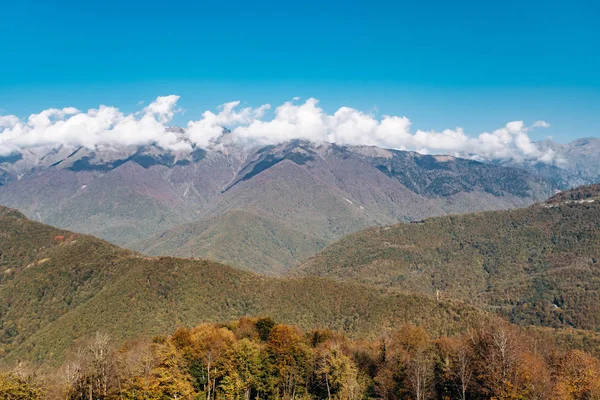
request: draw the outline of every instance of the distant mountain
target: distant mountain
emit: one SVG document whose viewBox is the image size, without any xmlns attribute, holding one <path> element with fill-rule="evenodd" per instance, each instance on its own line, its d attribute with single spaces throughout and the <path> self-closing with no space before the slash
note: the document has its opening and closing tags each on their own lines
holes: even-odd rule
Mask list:
<svg viewBox="0 0 600 400">
<path fill-rule="evenodd" d="M 434 156 L 362 146 L 343 146 L 295 141 L 264 147 L 241 147 L 228 142 L 228 131 L 207 149 L 196 148 L 192 151 L 167 151 L 156 146 L 85 149 L 62 148 L 31 151 L 0 160 L 0 168 L 3 184 L 0 188 L 0 203 L 20 210 L 32 219 L 63 228 L 95 235 L 114 243 L 152 254 L 206 257 L 255 271 L 277 274 L 305 260 L 329 243 L 360 229 L 452 213 L 522 207 L 551 196 L 556 191 L 551 183 L 520 168 L 506 168 L 448 156 Z"/>
<path fill-rule="evenodd" d="M 331 245 L 300 267 L 296 274 L 329 277 L 348 282 L 359 282 L 423 294 L 437 294 L 443 298 L 457 298 L 508 317 L 512 322 L 524 324 L 539 324 L 554 327 L 573 327 L 600 331 L 600 185 L 596 184 L 560 193 L 549 200 L 523 209 L 477 213 L 431 218 L 421 222 L 368 229 L 348 236 Z"/>
<path fill-rule="evenodd" d="M 543 145 L 553 149 L 564 161 L 560 166 L 564 170 L 588 183 L 596 183 L 600 181 L 600 138 L 586 138 L 575 140 L 567 144 L 557 144 L 550 141 L 543 142 Z"/>
<path fill-rule="evenodd" d="M 320 278 L 269 278 L 204 260 L 189 260 L 166 257 L 146 257 L 90 236 L 76 234 L 31 221 L 15 210 L 0 207 L 0 359 L 56 362 L 61 360 L 67 348 L 77 340 L 101 332 L 110 334 L 118 343 L 128 339 L 169 333 L 176 326 L 192 326 L 202 321 L 224 322 L 247 315 L 269 316 L 280 322 L 297 324 L 306 329 L 326 327 L 355 335 L 375 336 L 404 322 L 411 322 L 426 326 L 435 334 L 453 334 L 486 314 L 464 303 L 451 301 L 437 302 L 431 297 L 370 290 L 359 284 L 346 284 Z"/>
<path fill-rule="evenodd" d="M 306 259 L 328 243 L 350 233 L 367 227 L 421 219 L 450 212 L 510 208 L 527 205 L 553 194 L 550 184 L 518 169 L 500 168 L 476 162 L 450 157 L 435 156 L 365 147 L 316 146 L 303 142 L 292 142 L 261 149 L 252 154 L 225 188 L 223 193 L 204 209 L 202 217 L 197 221 L 176 227 L 145 240 L 129 244 L 132 248 L 155 255 L 202 256 L 261 272 L 278 273 Z M 237 215 L 235 226 L 225 222 L 231 220 L 230 213 Z M 254 257 L 240 257 L 235 254 L 254 254 Z M 273 257 L 272 248 L 276 248 L 280 255 Z M 222 239 L 214 243 L 209 237 Z M 207 231 L 221 233 L 207 235 Z M 283 234 L 274 235 L 275 229 Z M 250 215 L 254 218 L 239 218 Z"/>
<path fill-rule="evenodd" d="M 45 159 L 50 158 L 51 165 L 41 164 L 41 160 L 29 157 L 18 160 L 10 164 L 1 164 L 5 171 L 20 170 L 19 179 L 10 180 L 0 187 L 0 202 L 19 209 L 31 218 L 54 225 L 96 235 L 122 245 L 171 227 L 195 219 L 202 208 L 212 200 L 231 179 L 232 172 L 241 161 L 235 155 L 221 152 L 207 152 L 201 149 L 186 154 L 174 154 L 153 146 L 138 148 L 106 148 L 93 151 L 82 148 L 67 153 L 51 151 Z"/>
<path fill-rule="evenodd" d="M 542 151 L 553 150 L 557 161 L 552 166 L 541 162 L 509 161 L 496 162 L 495 164 L 522 168 L 531 172 L 553 183 L 553 185 L 562 190 L 584 185 L 592 184 L 600 182 L 600 138 L 586 138 L 582 139 L 578 139 L 566 144 L 562 144 L 547 140 L 536 143 Z"/>
</svg>

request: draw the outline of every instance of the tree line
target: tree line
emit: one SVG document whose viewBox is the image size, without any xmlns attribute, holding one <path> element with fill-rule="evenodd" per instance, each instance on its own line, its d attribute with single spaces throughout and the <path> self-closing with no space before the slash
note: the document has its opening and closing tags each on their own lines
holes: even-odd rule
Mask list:
<svg viewBox="0 0 600 400">
<path fill-rule="evenodd" d="M 540 399 L 600 399 L 600 360 L 581 350 L 560 350 L 545 337 L 502 321 L 486 321 L 459 336 L 432 338 L 423 327 L 405 324 L 375 340 L 353 339 L 324 328 L 305 332 L 294 326 L 278 324 L 269 318 L 244 318 L 228 324 L 205 323 L 191 329 L 179 328 L 172 335 L 131 341 L 117 348 L 108 336 L 100 333 L 75 347 L 61 367 L 42 373 L 22 364 L 0 375 L 0 398 L 9 400 L 40 399 L 88 400 L 97 399 L 201 399 L 205 400 L 298 399 L 357 400 L 362 399 L 448 399 Z"/>
</svg>

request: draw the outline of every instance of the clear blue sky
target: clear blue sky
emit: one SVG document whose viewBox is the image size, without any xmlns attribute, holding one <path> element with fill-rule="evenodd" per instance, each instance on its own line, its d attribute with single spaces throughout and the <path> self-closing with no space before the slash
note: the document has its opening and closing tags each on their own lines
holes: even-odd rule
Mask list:
<svg viewBox="0 0 600 400">
<path fill-rule="evenodd" d="M 179 94 L 188 118 L 226 101 L 241 100 L 255 106 L 266 102 L 276 105 L 295 96 L 319 98 L 324 109 L 332 111 L 343 105 L 380 113 L 409 116 L 416 128 L 438 129 L 462 126 L 471 134 L 494 129 L 511 120 L 547 120 L 553 127 L 533 135 L 537 139 L 550 134 L 562 142 L 580 136 L 600 136 L 600 6 L 598 1 L 361 1 L 173 1 L 81 1 L 21 0 L 3 2 L 0 19 L 0 112 L 24 116 L 45 108 L 71 106 L 84 109 L 108 103 L 130 112 L 140 100 L 149 101 L 159 95 Z"/>
</svg>

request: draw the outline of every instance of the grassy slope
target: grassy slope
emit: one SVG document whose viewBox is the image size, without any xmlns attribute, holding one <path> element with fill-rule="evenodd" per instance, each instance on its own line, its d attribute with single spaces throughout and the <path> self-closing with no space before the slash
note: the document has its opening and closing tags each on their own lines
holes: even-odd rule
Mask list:
<svg viewBox="0 0 600 400">
<path fill-rule="evenodd" d="M 580 198 L 576 190 L 567 194 L 562 194 L 543 204 L 524 209 L 433 218 L 418 224 L 400 224 L 389 227 L 369 229 L 349 236 L 330 246 L 299 268 L 299 273 L 304 274 L 331 277 L 345 281 L 358 281 L 385 287 L 432 294 L 439 290 L 444 297 L 459 298 L 497 311 L 518 323 L 600 330 L 600 200 L 590 203 L 565 203 L 559 199 Z M 600 185 L 580 189 L 588 192 L 588 198 L 600 197 Z"/>
</svg>

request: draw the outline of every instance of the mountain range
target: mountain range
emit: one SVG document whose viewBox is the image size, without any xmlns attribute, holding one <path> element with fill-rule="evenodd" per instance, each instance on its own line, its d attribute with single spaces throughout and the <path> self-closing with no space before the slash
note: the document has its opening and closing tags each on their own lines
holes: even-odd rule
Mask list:
<svg viewBox="0 0 600 400">
<path fill-rule="evenodd" d="M 451 156 L 430 155 L 364 146 L 344 146 L 326 143 L 318 144 L 297 140 L 269 146 L 241 146 L 228 141 L 228 130 L 221 137 L 206 149 L 196 148 L 188 152 L 169 151 L 156 146 L 126 146 L 118 147 L 29 149 L 0 160 L 0 204 L 18 209 L 31 219 L 65 229 L 97 236 L 118 245 L 149 254 L 207 258 L 257 272 L 278 275 L 301 263 L 335 240 L 364 228 L 420 220 L 428 217 L 468 212 L 523 207 L 550 197 L 558 190 L 599 180 L 600 164 L 594 156 L 600 147 L 598 139 L 579 140 L 568 145 L 544 142 L 543 146 L 551 146 L 563 164 L 552 166 L 522 162 L 484 163 Z M 173 132 L 183 135 L 182 129 L 172 128 Z"/>
</svg>

